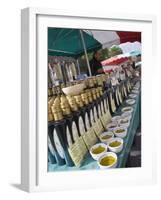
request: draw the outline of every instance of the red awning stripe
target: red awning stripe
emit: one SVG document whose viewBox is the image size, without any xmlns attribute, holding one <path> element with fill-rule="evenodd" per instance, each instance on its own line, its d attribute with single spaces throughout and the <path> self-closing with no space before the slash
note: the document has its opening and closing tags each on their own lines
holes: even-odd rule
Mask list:
<svg viewBox="0 0 161 200">
<path fill-rule="evenodd" d="M 141 32 L 129 32 L 125 31 L 127 32 L 123 31 L 117 31 L 117 33 L 120 38 L 120 43 L 130 42 L 134 42 L 137 41 L 141 42 Z"/>
</svg>

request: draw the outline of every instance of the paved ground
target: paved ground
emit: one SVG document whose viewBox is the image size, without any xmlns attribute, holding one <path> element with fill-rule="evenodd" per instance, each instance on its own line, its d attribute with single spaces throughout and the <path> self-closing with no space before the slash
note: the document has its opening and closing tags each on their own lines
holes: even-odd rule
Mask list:
<svg viewBox="0 0 161 200">
<path fill-rule="evenodd" d="M 137 130 L 134 140 L 131 150 L 131 151 L 128 158 L 127 162 L 126 167 L 141 167 L 141 125 Z"/>
</svg>

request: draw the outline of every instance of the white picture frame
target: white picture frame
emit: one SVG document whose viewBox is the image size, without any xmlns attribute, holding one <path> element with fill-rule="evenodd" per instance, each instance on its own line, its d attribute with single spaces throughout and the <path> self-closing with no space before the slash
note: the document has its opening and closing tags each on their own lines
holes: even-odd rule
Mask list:
<svg viewBox="0 0 161 200">
<path fill-rule="evenodd" d="M 36 191 L 52 191 L 56 190 L 104 187 L 126 184 L 130 185 L 155 183 L 156 179 L 156 161 L 154 140 L 155 138 L 155 132 L 152 138 L 150 136 L 150 132 L 152 131 L 153 111 L 150 106 L 153 98 L 149 95 L 148 89 L 152 87 L 149 80 L 153 80 L 152 73 L 149 66 L 154 65 L 155 55 L 155 49 L 156 43 L 155 38 L 156 20 L 154 16 L 148 15 L 144 16 L 128 14 L 108 13 L 97 12 L 95 13 L 75 11 L 69 11 L 38 8 L 26 8 L 22 10 L 21 23 L 21 43 L 22 47 L 21 62 L 22 69 L 21 72 L 21 187 L 23 190 L 31 192 Z M 47 48 L 46 28 L 49 26 L 58 27 L 66 27 L 112 30 L 142 31 L 142 103 L 142 128 L 143 133 L 142 138 L 142 167 L 137 169 L 136 168 L 126 169 L 128 168 L 106 171 L 102 170 L 96 171 L 59 172 L 49 173 L 47 171 L 47 130 L 46 126 L 47 120 L 47 76 L 43 76 L 47 71 Z M 144 113 L 149 108 L 149 117 Z M 150 152 L 148 151 L 150 146 Z"/>
</svg>

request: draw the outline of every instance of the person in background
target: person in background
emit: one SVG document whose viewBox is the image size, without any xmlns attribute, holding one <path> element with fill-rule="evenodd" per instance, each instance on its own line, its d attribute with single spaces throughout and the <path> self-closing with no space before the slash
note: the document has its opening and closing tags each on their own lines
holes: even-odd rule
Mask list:
<svg viewBox="0 0 161 200">
<path fill-rule="evenodd" d="M 95 51 L 93 55 L 93 57 L 91 61 L 90 62 L 91 71 L 92 75 L 93 76 L 104 73 L 102 65 L 100 61 L 101 56 L 100 51 Z M 88 75 L 89 77 L 89 72 L 87 73 Z"/>
<path fill-rule="evenodd" d="M 132 68 L 135 69 L 135 64 L 136 58 L 134 57 L 129 57 L 129 63 L 130 63 Z"/>
</svg>

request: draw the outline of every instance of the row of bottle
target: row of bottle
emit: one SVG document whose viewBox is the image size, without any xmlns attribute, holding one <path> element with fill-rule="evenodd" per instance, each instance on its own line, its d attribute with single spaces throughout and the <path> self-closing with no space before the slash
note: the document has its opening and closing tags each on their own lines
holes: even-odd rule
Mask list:
<svg viewBox="0 0 161 200">
<path fill-rule="evenodd" d="M 62 83 L 58 85 L 51 88 L 49 86 L 48 91 L 48 97 L 52 97 L 54 95 L 61 95 L 62 93 L 62 88 L 70 86 L 84 82 L 82 83 L 84 84 L 86 89 L 96 88 L 99 87 L 103 87 L 101 88 L 106 89 L 110 86 L 111 88 L 111 83 L 109 77 L 110 76 L 106 74 L 102 74 L 100 75 L 89 77 L 84 80 L 78 80 L 70 82 Z"/>
<path fill-rule="evenodd" d="M 107 123 L 109 123 L 111 119 L 111 115 L 117 110 L 129 93 L 131 88 L 130 81 L 126 80 L 127 81 L 122 81 L 119 85 L 106 89 L 102 94 L 100 90 L 99 96 L 93 95 L 90 102 L 86 100 L 84 95 L 84 105 L 81 101 L 77 96 L 77 104 L 79 107 L 74 104 L 76 103 L 72 101 L 74 97 L 64 97 L 66 96 L 56 97 L 54 100 L 55 104 L 53 103 L 55 121 L 50 121 L 48 125 L 48 157 L 51 163 L 56 163 L 59 165 L 80 166 L 84 159 L 90 147 L 97 142 L 101 133 L 106 127 Z M 62 113 L 59 111 L 62 110 Z"/>
</svg>

